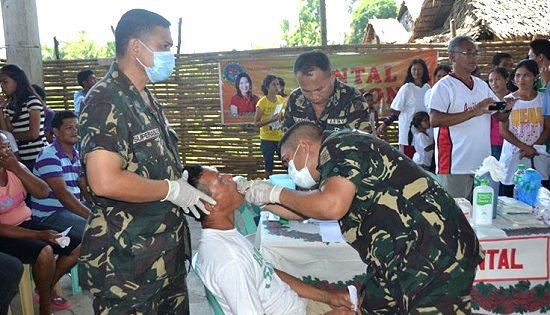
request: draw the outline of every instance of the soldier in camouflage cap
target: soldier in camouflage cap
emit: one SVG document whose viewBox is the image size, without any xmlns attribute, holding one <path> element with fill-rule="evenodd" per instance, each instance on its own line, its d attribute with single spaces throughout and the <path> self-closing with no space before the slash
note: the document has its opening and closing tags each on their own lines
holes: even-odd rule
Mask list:
<svg viewBox="0 0 550 315">
<path fill-rule="evenodd" d="M 372 133 L 375 129 L 369 120 L 368 105 L 361 93 L 357 89 L 342 82 L 336 78 L 328 58 L 325 54 L 319 51 L 312 51 L 301 54 L 296 60 L 294 66 L 294 73 L 300 86 L 289 95 L 282 128 L 284 132 L 299 121 L 313 121 L 323 130 L 338 130 L 346 128 L 354 128 Z"/>
<path fill-rule="evenodd" d="M 289 164 L 289 175 L 298 182 L 309 187 L 320 182 L 320 189 L 305 192 L 289 190 L 260 181 L 247 183 L 246 200 L 258 204 L 274 204 L 266 206 L 277 214 L 293 219 L 301 219 L 308 217 L 319 219 L 337 219 L 346 240 L 358 253 L 367 266 L 367 278 L 361 288 L 361 313 L 369 314 L 470 314 L 471 303 L 470 292 L 474 278 L 476 267 L 482 258 L 482 252 L 473 230 L 451 196 L 436 183 L 430 175 L 401 153 L 385 142 L 358 130 L 344 130 L 323 135 L 318 127 L 311 123 L 304 122 L 296 125 L 287 132 L 281 141 L 282 162 Z"/>
<path fill-rule="evenodd" d="M 158 101 L 146 87 L 146 83 L 167 80 L 176 64 L 171 50 L 172 42 L 168 21 L 158 14 L 137 8 L 124 14 L 116 27 L 115 40 L 117 58 L 106 75 L 88 92 L 80 116 L 81 158 L 93 203 L 92 210 L 82 242 L 79 273 L 81 285 L 94 295 L 94 310 L 96 314 L 189 314 L 185 262 L 190 256 L 190 236 L 184 213 L 192 212 L 199 218 L 199 211 L 207 212 L 202 201 L 215 204 L 214 200 L 187 183 L 187 174 L 180 163 L 174 132 L 168 126 L 167 120 Z"/>
</svg>

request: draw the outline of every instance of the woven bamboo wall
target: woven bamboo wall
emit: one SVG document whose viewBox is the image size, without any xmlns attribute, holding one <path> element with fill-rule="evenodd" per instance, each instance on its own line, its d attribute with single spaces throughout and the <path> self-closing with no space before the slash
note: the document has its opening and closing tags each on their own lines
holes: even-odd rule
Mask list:
<svg viewBox="0 0 550 315">
<path fill-rule="evenodd" d="M 150 85 L 151 89 L 165 107 L 165 112 L 171 124 L 180 137 L 180 154 L 184 163 L 199 163 L 214 166 L 223 172 L 246 175 L 254 178 L 263 174 L 263 163 L 259 145 L 259 132 L 253 125 L 221 125 L 221 119 L 218 74 L 218 59 L 229 59 L 233 60 L 289 56 L 294 57 L 310 48 L 288 48 L 251 51 L 204 53 L 178 56 L 176 71 L 169 81 L 158 84 Z M 79 89 L 75 75 L 82 69 L 92 69 L 98 78 L 102 77 L 108 69 L 112 60 L 72 60 L 70 61 L 44 61 L 44 79 L 48 105 L 55 110 L 73 109 L 73 93 Z M 437 49 L 440 53 L 440 62 L 448 62 L 446 46 L 439 44 L 406 44 L 402 45 L 370 45 L 317 47 L 329 54 L 344 52 L 353 52 L 364 54 L 423 49 Z M 482 73 L 486 74 L 492 55 L 500 50 L 512 53 L 517 61 L 526 55 L 528 43 L 485 43 L 480 46 L 482 53 L 479 61 Z M 396 123 L 386 133 L 387 140 L 391 143 L 396 143 Z M 281 164 L 276 162 L 276 171 L 282 171 Z"/>
</svg>

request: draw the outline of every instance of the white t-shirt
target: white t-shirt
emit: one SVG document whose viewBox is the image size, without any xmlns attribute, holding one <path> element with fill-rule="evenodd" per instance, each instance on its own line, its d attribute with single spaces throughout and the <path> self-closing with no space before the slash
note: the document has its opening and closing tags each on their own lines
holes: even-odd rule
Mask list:
<svg viewBox="0 0 550 315">
<path fill-rule="evenodd" d="M 301 298 L 285 283 L 275 273 L 271 264 L 263 259 L 262 255 L 255 249 L 251 243 L 235 229 L 225 230 L 203 229 L 199 245 L 196 268 L 203 283 L 212 293 L 216 298 L 225 314 L 264 314 L 268 315 L 299 314 L 306 314 L 307 300 Z"/>
<path fill-rule="evenodd" d="M 459 124 L 448 127 L 434 127 L 436 174 L 470 174 L 479 167 L 487 156 L 491 155 L 490 140 L 490 128 L 491 114 L 484 114 L 470 119 Z M 443 113 L 460 113 L 470 110 L 483 100 L 489 98 L 498 99 L 489 87 L 487 83 L 476 77 L 472 76 L 473 84 L 473 89 L 469 88 L 465 83 L 450 74 L 441 79 L 434 85 L 428 109 L 433 109 Z"/>
<path fill-rule="evenodd" d="M 433 134 L 433 130 L 431 128 L 425 131 L 426 133 L 416 131 L 414 127 L 412 127 L 414 136 L 413 141 L 414 148 L 416 152 L 415 152 L 413 156 L 413 160 L 416 164 L 425 166 L 430 167 L 432 163 L 432 159 L 434 151 L 433 149 L 429 151 L 425 151 L 425 148 L 433 144 L 434 144 Z"/>
<path fill-rule="evenodd" d="M 391 104 L 391 108 L 400 112 L 398 120 L 399 126 L 399 130 L 398 143 L 401 145 L 408 145 L 408 134 L 412 118 L 416 112 L 423 111 L 427 111 L 427 110 L 424 104 L 424 98 L 425 92 L 431 87 L 427 84 L 425 84 L 421 87 L 416 86 L 413 82 L 409 82 L 400 87 L 397 94 Z"/>
<path fill-rule="evenodd" d="M 514 105 L 509 117 L 509 129 L 515 136 L 518 140 L 528 145 L 532 145 L 540 136 L 544 129 L 544 122 L 542 100 L 542 95 L 539 93 L 534 99 L 529 101 L 517 100 Z M 527 158 L 520 159 L 520 149 L 504 139 L 500 160 L 505 166 L 506 178 L 501 182 L 506 185 L 513 185 L 513 177 L 519 163 L 523 163 L 527 167 L 531 167 L 531 160 Z M 534 157 L 534 163 L 535 169 L 541 173 L 543 181 L 549 178 L 549 156 L 544 154 L 540 154 Z M 511 94 L 507 96 L 514 96 Z"/>
</svg>

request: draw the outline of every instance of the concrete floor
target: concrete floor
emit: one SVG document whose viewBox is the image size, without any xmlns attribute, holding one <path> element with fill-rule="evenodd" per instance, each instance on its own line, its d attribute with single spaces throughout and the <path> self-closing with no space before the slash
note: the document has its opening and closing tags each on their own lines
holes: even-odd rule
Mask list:
<svg viewBox="0 0 550 315">
<path fill-rule="evenodd" d="M 91 294 L 85 293 L 73 296 L 72 294 L 69 275 L 62 277 L 61 284 L 64 296 L 72 302 L 72 309 L 56 312 L 54 313 L 57 315 L 93 315 Z M 197 276 L 191 271 L 187 279 L 187 283 L 189 292 L 190 306 L 190 314 L 195 315 L 208 315 L 212 313 L 205 296 L 203 286 Z M 191 218 L 188 218 L 192 241 L 193 255 L 196 251 L 198 246 L 198 241 L 200 237 L 201 229 L 200 224 Z M 22 315 L 19 296 L 16 296 L 13 300 L 11 304 L 12 315 Z M 35 314 L 38 314 L 38 304 L 35 304 Z"/>
</svg>

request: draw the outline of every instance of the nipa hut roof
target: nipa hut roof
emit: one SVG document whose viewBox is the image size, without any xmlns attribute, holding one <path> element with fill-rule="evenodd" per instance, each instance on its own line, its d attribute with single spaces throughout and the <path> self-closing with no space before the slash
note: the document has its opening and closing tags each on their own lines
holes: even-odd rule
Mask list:
<svg viewBox="0 0 550 315">
<path fill-rule="evenodd" d="M 410 33 L 407 32 L 403 26 L 399 21 L 393 18 L 389 19 L 379 19 L 373 18 L 369 20 L 363 43 L 393 44 L 398 43 L 398 44 L 407 43 L 410 37 Z"/>
<path fill-rule="evenodd" d="M 455 0 L 452 7 L 445 21 L 439 29 L 427 29 L 417 28 L 418 24 L 422 25 L 422 21 L 428 19 L 434 19 L 428 14 L 434 7 L 450 0 L 425 0 L 422 7 L 422 11 L 416 22 L 411 40 L 426 42 L 436 42 L 447 41 L 451 38 L 449 25 L 452 18 L 456 21 L 456 35 L 468 35 L 477 40 L 501 40 L 505 41 L 518 40 L 530 40 L 535 36 L 546 37 L 550 36 L 550 2 L 546 0 Z"/>
</svg>

